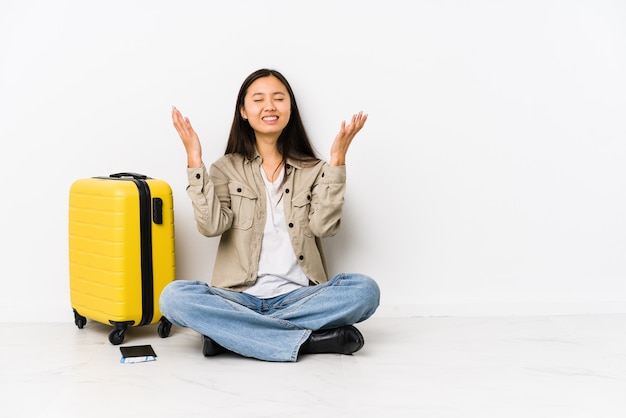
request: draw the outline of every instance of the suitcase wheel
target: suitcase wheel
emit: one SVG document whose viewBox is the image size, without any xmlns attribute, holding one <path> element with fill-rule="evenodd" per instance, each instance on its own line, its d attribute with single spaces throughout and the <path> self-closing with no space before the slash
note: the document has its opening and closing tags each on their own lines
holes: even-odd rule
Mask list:
<svg viewBox="0 0 626 418">
<path fill-rule="evenodd" d="M 126 332 L 129 326 L 133 325 L 135 321 L 118 322 L 112 321 L 108 321 L 116 328 L 110 332 L 109 336 L 109 340 L 113 345 L 117 345 L 121 344 L 124 340 Z"/>
<path fill-rule="evenodd" d="M 113 345 L 117 345 L 121 344 L 124 340 L 126 331 L 126 329 L 114 329 L 109 335 L 109 340 Z"/>
<path fill-rule="evenodd" d="M 73 309 L 74 314 L 75 324 L 79 329 L 82 329 L 86 323 L 87 321 L 87 319 L 79 314 L 76 310 L 77 309 Z"/>
<path fill-rule="evenodd" d="M 165 338 L 169 336 L 171 329 L 172 324 L 171 323 L 167 318 L 163 317 L 162 317 L 160 321 L 160 323 L 158 327 L 158 334 L 161 338 Z"/>
</svg>

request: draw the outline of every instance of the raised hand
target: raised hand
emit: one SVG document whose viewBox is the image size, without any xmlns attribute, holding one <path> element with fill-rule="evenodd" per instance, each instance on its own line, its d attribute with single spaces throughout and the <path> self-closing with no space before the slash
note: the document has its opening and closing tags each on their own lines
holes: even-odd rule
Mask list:
<svg viewBox="0 0 626 418">
<path fill-rule="evenodd" d="M 345 165 L 346 156 L 349 146 L 356 135 L 363 127 L 367 119 L 368 115 L 361 112 L 357 114 L 353 115 L 350 123 L 346 125 L 346 121 L 342 121 L 340 130 L 335 139 L 331 147 L 330 156 L 330 166 L 336 166 Z"/>
<path fill-rule="evenodd" d="M 172 116 L 173 124 L 181 139 L 186 150 L 187 156 L 188 167 L 192 168 L 199 167 L 202 163 L 202 153 L 201 144 L 198 136 L 194 129 L 193 129 L 189 118 L 183 116 L 177 108 L 172 107 Z"/>
</svg>

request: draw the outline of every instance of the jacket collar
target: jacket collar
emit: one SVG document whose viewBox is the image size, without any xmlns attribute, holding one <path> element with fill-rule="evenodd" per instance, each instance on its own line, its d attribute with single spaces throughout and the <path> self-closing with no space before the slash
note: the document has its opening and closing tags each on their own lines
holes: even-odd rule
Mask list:
<svg viewBox="0 0 626 418">
<path fill-rule="evenodd" d="M 302 168 L 302 164 L 298 160 L 290 159 L 292 158 L 287 158 L 285 162 L 287 165 L 295 168 L 300 169 Z M 252 159 L 248 160 L 248 162 L 258 161 L 259 165 L 261 163 L 262 159 L 262 158 L 257 149 L 255 147 L 255 153 Z"/>
</svg>

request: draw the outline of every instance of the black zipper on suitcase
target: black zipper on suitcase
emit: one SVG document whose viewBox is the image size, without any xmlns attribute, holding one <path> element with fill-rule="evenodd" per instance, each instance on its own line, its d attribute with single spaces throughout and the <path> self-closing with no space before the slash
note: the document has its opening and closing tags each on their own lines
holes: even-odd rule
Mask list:
<svg viewBox="0 0 626 418">
<path fill-rule="evenodd" d="M 109 176 L 109 178 L 114 179 L 132 180 L 138 188 L 139 195 L 140 225 L 141 282 L 142 294 L 142 317 L 138 326 L 150 324 L 153 318 L 154 312 L 154 296 L 152 245 L 152 215 L 151 196 L 149 186 L 146 180 L 148 177 L 144 175 L 135 173 L 117 173 Z"/>
<path fill-rule="evenodd" d="M 153 317 L 154 311 L 153 306 L 154 302 L 153 297 L 154 292 L 153 277 L 152 242 L 152 231 L 151 224 L 152 220 L 151 211 L 151 198 L 149 186 L 145 180 L 141 179 L 133 179 L 139 190 L 140 202 L 141 250 L 141 267 L 142 275 L 141 279 L 142 285 L 142 318 L 139 325 L 146 325 L 150 323 Z"/>
</svg>

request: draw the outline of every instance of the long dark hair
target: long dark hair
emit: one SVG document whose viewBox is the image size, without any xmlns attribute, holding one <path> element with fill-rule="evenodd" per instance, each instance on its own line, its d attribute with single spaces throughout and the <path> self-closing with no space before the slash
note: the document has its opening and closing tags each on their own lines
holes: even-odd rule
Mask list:
<svg viewBox="0 0 626 418">
<path fill-rule="evenodd" d="M 232 124 L 226 148 L 225 154 L 238 153 L 250 159 L 254 157 L 256 140 L 254 131 L 249 122 L 243 119 L 241 112 L 249 86 L 258 79 L 263 77 L 274 76 L 286 87 L 290 98 L 291 110 L 290 120 L 279 136 L 277 143 L 278 150 L 282 155 L 284 161 L 288 158 L 304 162 L 315 162 L 319 160 L 314 149 L 311 144 L 301 119 L 292 88 L 284 76 L 278 71 L 271 69 L 259 69 L 248 76 L 242 84 L 238 95 Z"/>
</svg>

